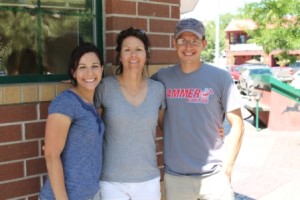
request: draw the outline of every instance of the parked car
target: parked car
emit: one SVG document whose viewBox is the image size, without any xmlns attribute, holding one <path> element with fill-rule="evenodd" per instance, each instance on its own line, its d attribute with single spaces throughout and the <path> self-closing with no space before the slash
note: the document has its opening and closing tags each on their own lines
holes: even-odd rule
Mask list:
<svg viewBox="0 0 300 200">
<path fill-rule="evenodd" d="M 0 70 L 0 76 L 5 76 L 6 75 L 5 71 Z"/>
<path fill-rule="evenodd" d="M 300 89 L 300 70 L 299 70 L 293 75 L 293 79 L 290 85 L 295 88 L 298 89 Z"/>
<path fill-rule="evenodd" d="M 244 69 L 240 76 L 240 89 L 241 93 L 248 95 L 252 95 L 254 90 L 254 76 L 259 75 L 268 75 L 273 76 L 273 74 L 271 68 L 267 65 L 257 65 L 259 66 L 255 66 L 249 67 Z"/>
<path fill-rule="evenodd" d="M 233 80 L 237 85 L 239 81 L 239 77 L 241 73 L 240 70 L 241 69 L 240 65 L 238 66 L 234 66 L 230 67 L 230 68 L 229 72 Z"/>
<path fill-rule="evenodd" d="M 283 82 L 291 82 L 293 78 L 294 71 L 292 67 L 286 66 L 275 66 L 271 68 L 275 78 Z"/>
<path fill-rule="evenodd" d="M 272 70 L 275 78 L 284 82 L 290 83 L 293 79 L 293 75 L 298 71 L 300 70 L 300 61 L 297 61 L 297 62 L 290 64 L 287 66 L 280 66 L 282 67 L 276 66 L 272 67 Z"/>
<path fill-rule="evenodd" d="M 297 61 L 297 62 L 290 64 L 289 67 L 292 68 L 294 73 L 295 73 L 300 70 L 300 61 Z"/>
<path fill-rule="evenodd" d="M 239 88 L 240 77 L 241 73 L 245 70 L 249 68 L 262 67 L 260 66 L 264 67 L 268 67 L 270 66 L 265 64 L 259 63 L 244 63 L 246 64 L 242 64 L 231 68 L 231 70 L 229 72 L 233 80 L 238 86 Z"/>
</svg>

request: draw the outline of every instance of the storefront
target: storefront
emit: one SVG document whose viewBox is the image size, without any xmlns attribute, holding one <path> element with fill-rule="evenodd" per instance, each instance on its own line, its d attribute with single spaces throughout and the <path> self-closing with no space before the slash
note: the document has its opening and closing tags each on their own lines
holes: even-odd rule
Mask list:
<svg viewBox="0 0 300 200">
<path fill-rule="evenodd" d="M 66 63 L 71 50 L 82 41 L 94 42 L 104 53 L 106 72 L 115 66 L 115 39 L 120 30 L 131 26 L 145 30 L 150 38 L 151 48 L 150 74 L 159 68 L 176 62 L 176 55 L 172 45 L 172 38 L 175 25 L 180 17 L 180 0 L 133 1 L 121 0 L 112 1 L 80 0 L 75 1 L 67 0 L 32 0 L 28 1 L 16 0 L 1 1 L 0 6 L 0 132 L 0 193 L 1 199 L 37 199 L 46 171 L 42 148 L 44 135 L 44 127 L 49 103 L 57 94 L 71 86 L 67 81 Z M 162 168 L 162 136 L 158 135 L 157 143 L 159 164 Z"/>
</svg>

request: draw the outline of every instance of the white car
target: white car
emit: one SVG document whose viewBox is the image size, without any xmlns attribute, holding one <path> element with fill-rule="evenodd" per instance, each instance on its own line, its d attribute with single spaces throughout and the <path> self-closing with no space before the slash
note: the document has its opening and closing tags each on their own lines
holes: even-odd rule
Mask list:
<svg viewBox="0 0 300 200">
<path fill-rule="evenodd" d="M 252 95 L 254 91 L 254 82 L 253 77 L 257 75 L 268 75 L 273 76 L 273 74 L 271 68 L 267 66 L 254 66 L 250 68 L 246 68 L 241 74 L 239 78 L 240 82 L 240 89 L 241 93 L 243 93 L 247 95 Z"/>
<path fill-rule="evenodd" d="M 299 70 L 293 75 L 293 79 L 290 85 L 295 88 L 298 89 L 300 89 L 300 70 Z"/>
</svg>

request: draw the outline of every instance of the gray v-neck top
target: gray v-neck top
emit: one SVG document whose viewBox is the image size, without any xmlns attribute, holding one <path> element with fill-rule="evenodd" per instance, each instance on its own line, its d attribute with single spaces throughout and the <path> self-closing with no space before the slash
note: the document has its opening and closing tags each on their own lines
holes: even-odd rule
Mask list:
<svg viewBox="0 0 300 200">
<path fill-rule="evenodd" d="M 157 166 L 156 151 L 156 147 L 155 140 L 159 109 L 165 109 L 165 92 L 163 84 L 157 81 L 147 79 L 148 87 L 147 93 L 143 102 L 137 106 L 130 104 L 123 95 L 119 82 L 115 77 L 106 77 L 97 89 L 95 97 L 95 103 L 97 107 L 103 106 L 103 118 L 106 128 L 104 138 L 104 156 L 101 180 L 115 182 L 142 182 L 150 180 L 160 176 L 160 172 Z"/>
</svg>

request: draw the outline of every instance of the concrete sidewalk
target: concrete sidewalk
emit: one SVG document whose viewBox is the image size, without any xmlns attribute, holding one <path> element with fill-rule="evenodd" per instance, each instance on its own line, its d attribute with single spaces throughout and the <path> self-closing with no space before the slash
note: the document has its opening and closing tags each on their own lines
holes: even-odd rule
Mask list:
<svg viewBox="0 0 300 200">
<path fill-rule="evenodd" d="M 280 131 L 272 131 L 268 129 L 264 129 L 257 131 L 253 125 L 247 121 L 245 121 L 245 133 L 241 149 L 238 157 L 235 166 L 232 176 L 232 185 L 236 195 L 236 200 L 252 200 L 256 199 L 263 200 L 300 200 L 300 130 L 296 132 Z"/>
</svg>

